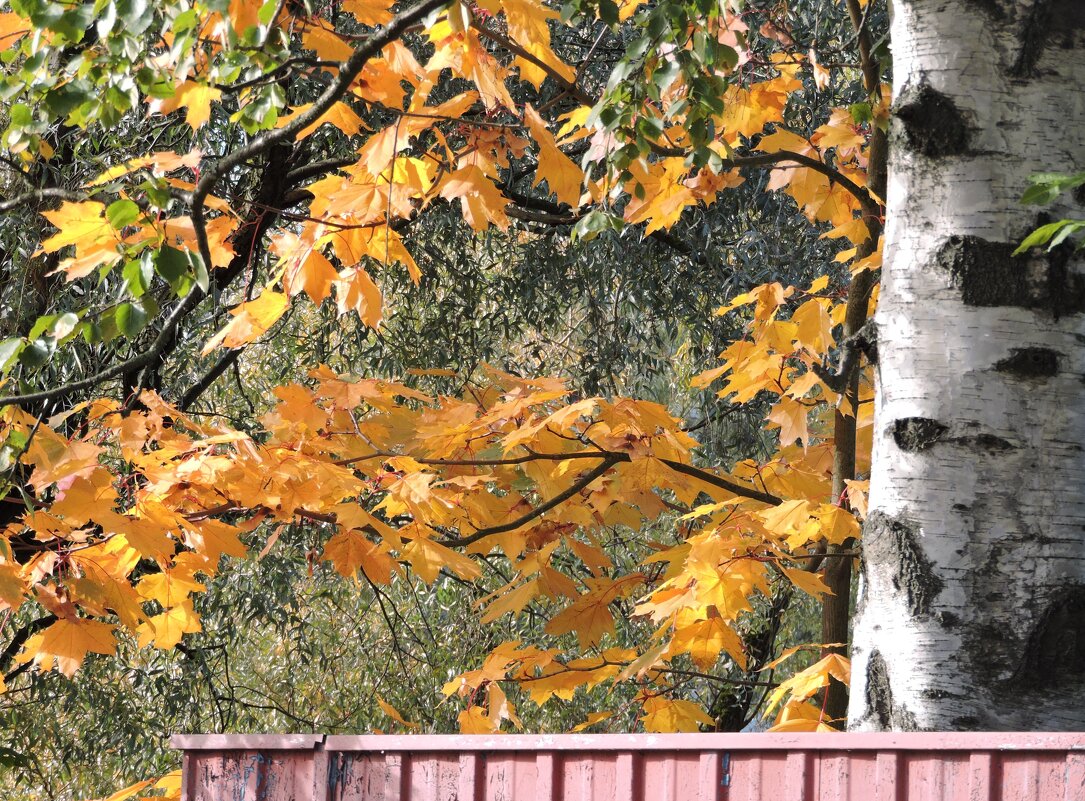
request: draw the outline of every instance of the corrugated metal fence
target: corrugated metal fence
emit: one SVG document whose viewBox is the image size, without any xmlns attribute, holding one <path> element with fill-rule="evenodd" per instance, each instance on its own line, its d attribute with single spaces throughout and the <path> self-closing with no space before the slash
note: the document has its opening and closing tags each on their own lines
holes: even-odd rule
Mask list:
<svg viewBox="0 0 1085 801">
<path fill-rule="evenodd" d="M 683 801 L 1085 801 L 1085 734 L 912 733 L 908 734 L 746 734 L 466 736 L 177 735 L 172 745 L 184 750 L 183 801 Z"/>
</svg>

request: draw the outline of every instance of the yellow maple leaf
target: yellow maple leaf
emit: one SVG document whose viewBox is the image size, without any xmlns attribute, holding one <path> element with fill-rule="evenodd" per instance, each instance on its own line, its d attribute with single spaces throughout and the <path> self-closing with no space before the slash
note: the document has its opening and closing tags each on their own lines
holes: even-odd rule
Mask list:
<svg viewBox="0 0 1085 801">
<path fill-rule="evenodd" d="M 476 231 L 485 231 L 492 223 L 503 230 L 508 227 L 509 221 L 505 211 L 506 200 L 491 180 L 475 165 L 467 165 L 454 172 L 443 182 L 440 193 L 441 197 L 447 200 L 459 199 L 465 221 Z"/>
<path fill-rule="evenodd" d="M 500 728 L 502 721 L 507 720 L 513 723 L 516 727 L 521 728 L 522 724 L 516 712 L 515 705 L 509 700 L 499 684 L 495 681 L 487 685 L 488 716 L 496 731 Z"/>
<path fill-rule="evenodd" d="M 613 712 L 595 712 L 589 713 L 584 721 L 576 726 L 570 731 L 573 733 L 583 731 L 596 724 L 613 716 Z"/>
<path fill-rule="evenodd" d="M 782 503 L 774 507 L 757 512 L 755 516 L 760 519 L 767 530 L 781 537 L 785 537 L 804 528 L 813 512 L 813 508 L 809 502 L 801 499 L 793 499 Z"/>
<path fill-rule="evenodd" d="M 822 504 L 815 513 L 820 522 L 820 532 L 822 537 L 831 544 L 838 545 L 853 537 L 857 538 L 860 534 L 860 525 L 854 514 L 839 506 L 831 504 Z M 849 483 L 848 496 L 854 506 L 857 500 L 865 505 L 865 497 L 861 498 L 863 482 L 854 481 Z"/>
<path fill-rule="evenodd" d="M 551 70 L 567 82 L 575 81 L 576 73 L 574 69 L 559 58 L 551 49 L 551 39 L 548 20 L 560 18 L 558 12 L 545 6 L 540 0 L 500 0 L 499 4 L 491 1 L 484 4 L 492 13 L 502 9 L 506 17 L 510 37 L 539 62 L 546 65 L 545 69 L 534 61 L 518 56 L 514 62 L 519 69 L 521 78 L 530 83 L 538 89 Z"/>
<path fill-rule="evenodd" d="M 427 583 L 433 583 L 442 568 L 447 568 L 464 579 L 473 580 L 481 576 L 481 570 L 473 560 L 430 539 L 420 537 L 412 540 L 401 552 L 402 558 L 408 561 L 421 578 Z"/>
<path fill-rule="evenodd" d="M 366 271 L 359 267 L 352 267 L 343 271 L 335 282 L 337 307 L 341 315 L 353 309 L 365 324 L 373 328 L 378 326 L 382 317 L 382 296 L 380 290 Z"/>
<path fill-rule="evenodd" d="M 266 332 L 285 312 L 289 304 L 289 298 L 285 295 L 266 287 L 260 296 L 249 302 L 245 302 L 230 310 L 233 319 L 217 334 L 204 345 L 201 354 L 205 355 L 218 347 L 237 348 L 254 341 Z"/>
<path fill-rule="evenodd" d="M 801 305 L 792 315 L 791 320 L 797 327 L 795 341 L 800 345 L 806 348 L 813 354 L 823 354 L 836 344 L 831 333 L 833 325 L 832 321 L 826 309 L 829 302 L 823 299 L 812 298 Z"/>
<path fill-rule="evenodd" d="M 109 512 L 95 513 L 95 520 L 100 523 L 106 533 L 119 535 L 143 557 L 160 561 L 164 560 L 175 552 L 175 542 L 169 537 L 165 528 L 153 521 L 140 518 L 134 518 Z"/>
<path fill-rule="evenodd" d="M 798 440 L 805 444 L 809 444 L 809 434 L 807 422 L 810 409 L 807 405 L 793 398 L 782 395 L 772 408 L 767 416 L 768 421 L 780 428 L 780 445 L 789 445 Z"/>
<path fill-rule="evenodd" d="M 333 31 L 321 26 L 315 26 L 310 28 L 302 35 L 302 45 L 307 49 L 314 50 L 320 59 L 328 61 L 344 61 L 352 55 L 355 50 L 345 40 Z"/>
<path fill-rule="evenodd" d="M 118 247 L 121 242 L 119 235 L 106 218 L 104 205 L 96 201 L 71 202 L 65 200 L 57 210 L 41 212 L 43 216 L 60 231 L 42 242 L 42 251 L 52 253 L 70 245 L 75 245 L 75 256 L 62 262 L 56 272 L 66 272 L 69 281 L 87 276 L 100 265 L 112 262 L 119 258 Z"/>
<path fill-rule="evenodd" d="M 365 126 L 362 120 L 350 106 L 342 101 L 338 101 L 313 122 L 296 134 L 296 139 L 301 140 L 312 134 L 321 126 L 327 123 L 338 129 L 348 136 L 352 136 L 358 133 Z M 280 116 L 275 124 L 277 128 L 283 127 L 292 120 L 312 107 L 311 103 L 297 106 L 291 113 Z"/>
<path fill-rule="evenodd" d="M 820 573 L 815 573 L 800 569 L 781 567 L 782 571 L 791 582 L 809 595 L 819 598 L 827 594 L 833 594 L 830 589 L 824 582 Z"/>
<path fill-rule="evenodd" d="M 199 592 L 205 590 L 205 586 L 194 578 L 191 571 L 175 568 L 145 575 L 140 580 L 136 588 L 140 596 L 146 600 L 155 600 L 164 608 L 170 608 L 184 602 L 192 592 Z"/>
<path fill-rule="evenodd" d="M 25 599 L 26 586 L 18 564 L 3 561 L 0 565 L 0 611 L 5 611 L 17 609 Z"/>
<path fill-rule="evenodd" d="M 831 679 L 835 679 L 846 685 L 850 683 L 850 662 L 847 658 L 835 653 L 831 653 L 806 669 L 797 673 L 777 686 L 770 695 L 764 715 L 766 716 L 778 705 L 785 695 L 789 695 L 791 701 L 804 701 L 829 685 Z"/>
<path fill-rule="evenodd" d="M 345 577 L 354 577 L 360 567 L 368 578 L 375 583 L 386 585 L 390 583 L 392 574 L 396 569 L 396 563 L 392 556 L 378 544 L 371 541 L 360 531 L 352 529 L 336 533 L 324 546 L 322 561 L 331 561 L 337 573 Z"/>
<path fill-rule="evenodd" d="M 147 801 L 179 801 L 181 790 L 181 770 L 177 769 L 168 773 L 157 779 L 148 779 L 137 782 L 98 801 L 129 801 L 138 794 L 146 790 L 160 791 L 160 794 L 152 796 L 140 796 Z"/>
<path fill-rule="evenodd" d="M 491 603 L 481 619 L 481 623 L 489 623 L 507 613 L 511 612 L 515 615 L 519 614 L 528 603 L 540 593 L 540 587 L 537 579 L 532 579 L 511 590 Z"/>
<path fill-rule="evenodd" d="M 162 650 L 172 649 L 178 644 L 186 633 L 196 633 L 202 631 L 199 614 L 194 611 L 191 601 L 187 600 L 180 604 L 152 617 L 140 626 L 137 632 L 139 636 L 139 646 L 144 647 L 153 641 L 155 647 Z"/>
<path fill-rule="evenodd" d="M 213 562 L 217 563 L 223 554 L 238 558 L 247 556 L 248 550 L 239 538 L 241 530 L 219 520 L 209 519 L 194 523 L 190 523 L 185 527 L 186 535 L 185 540 L 188 545 L 198 552 L 204 554 Z"/>
<path fill-rule="evenodd" d="M 12 48 L 17 40 L 31 31 L 33 27 L 30 21 L 12 12 L 0 13 L 0 52 Z"/>
<path fill-rule="evenodd" d="M 393 16 L 389 8 L 391 4 L 386 0 L 342 0 L 341 8 L 354 16 L 361 25 L 374 26 L 383 25 L 391 20 Z"/>
<path fill-rule="evenodd" d="M 642 703 L 644 715 L 640 717 L 646 731 L 663 733 L 674 732 L 699 732 L 699 724 L 714 726 L 715 722 L 700 705 L 690 701 L 681 699 L 672 699 L 662 695 L 656 695 L 645 698 Z"/>
<path fill-rule="evenodd" d="M 644 578 L 639 574 L 632 574 L 616 580 L 601 578 L 586 580 L 590 591 L 582 595 L 547 623 L 545 630 L 548 634 L 558 635 L 575 631 L 581 648 L 585 649 L 598 643 L 604 633 L 613 631 L 614 619 L 608 605 L 628 594 Z"/>
<path fill-rule="evenodd" d="M 674 632 L 667 651 L 668 658 L 683 653 L 689 653 L 695 664 L 702 670 L 707 670 L 714 666 L 722 651 L 726 651 L 740 668 L 745 671 L 747 660 L 740 636 L 720 617 L 714 617 L 677 628 Z"/>
<path fill-rule="evenodd" d="M 822 710 L 809 702 L 792 702 L 784 704 L 776 721 L 769 731 L 774 732 L 802 732 L 835 731 L 832 727 L 827 725 L 823 720 Z"/>
<path fill-rule="evenodd" d="M 376 699 L 379 707 L 387 716 L 408 729 L 415 730 L 420 728 L 419 724 L 408 721 L 403 716 L 394 706 L 384 700 L 380 695 L 376 695 Z"/>
<path fill-rule="evenodd" d="M 86 187 L 92 187 L 110 182 L 140 169 L 149 168 L 153 175 L 160 177 L 168 173 L 183 168 L 190 169 L 197 168 L 202 158 L 202 152 L 197 149 L 193 149 L 183 155 L 173 151 L 161 151 L 126 161 L 109 168 L 87 183 Z"/>
<path fill-rule="evenodd" d="M 41 671 L 50 671 L 54 666 L 67 677 L 72 677 L 81 665 L 89 652 L 110 655 L 116 652 L 115 624 L 82 618 L 62 618 L 40 633 L 29 638 L 24 645 L 23 651 L 14 660 L 20 664 L 33 661 Z"/>
<path fill-rule="evenodd" d="M 524 107 L 524 119 L 539 149 L 539 165 L 535 174 L 535 187 L 545 180 L 550 189 L 557 197 L 559 203 L 567 203 L 574 208 L 580 204 L 580 189 L 584 182 L 584 172 L 567 156 L 559 149 L 556 141 L 537 111 L 529 105 Z"/>
<path fill-rule="evenodd" d="M 155 98 L 148 104 L 151 112 L 166 115 L 184 107 L 186 122 L 194 131 L 203 126 L 210 119 L 211 103 L 221 98 L 222 91 L 208 84 L 187 80 L 175 88 L 174 93 L 166 98 Z"/>
<path fill-rule="evenodd" d="M 461 734 L 492 734 L 498 729 L 481 706 L 473 705 L 459 713 L 458 718 Z"/>
<path fill-rule="evenodd" d="M 817 128 L 810 140 L 821 149 L 836 148 L 839 157 L 847 157 L 858 154 L 865 144 L 866 138 L 860 127 L 855 124 L 848 108 L 836 108 L 831 111 L 829 121 Z"/>
</svg>

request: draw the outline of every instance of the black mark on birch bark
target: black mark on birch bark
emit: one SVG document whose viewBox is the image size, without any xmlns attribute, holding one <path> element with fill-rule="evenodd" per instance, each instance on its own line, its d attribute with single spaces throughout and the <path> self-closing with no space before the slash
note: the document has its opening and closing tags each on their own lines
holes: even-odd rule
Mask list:
<svg viewBox="0 0 1085 801">
<path fill-rule="evenodd" d="M 1010 684 L 1025 691 L 1049 688 L 1068 683 L 1080 683 L 1085 681 L 1085 587 L 1071 586 L 1059 593 L 1049 602 L 1029 636 L 1020 665 Z"/>
<path fill-rule="evenodd" d="M 938 267 L 948 271 L 955 286 L 959 288 L 963 302 L 967 305 L 979 307 L 1013 306 L 1022 308 L 1049 311 L 1055 318 L 1085 312 L 1085 278 L 1069 269 L 1070 252 L 1059 249 L 1040 255 L 1023 254 L 1013 257 L 1014 243 L 994 242 L 976 236 L 952 236 L 944 243 L 935 257 Z"/>
<path fill-rule="evenodd" d="M 932 602 L 944 588 L 944 583 L 935 573 L 931 563 L 922 550 L 919 541 L 919 528 L 917 524 L 898 518 L 894 518 L 878 511 L 872 511 L 863 525 L 864 563 L 888 578 L 895 590 L 904 594 L 910 615 L 914 617 L 929 615 Z"/>
<path fill-rule="evenodd" d="M 1020 46 L 1016 60 L 1010 69 L 1010 74 L 1015 77 L 1028 78 L 1036 75 L 1038 63 L 1046 49 L 1053 43 L 1065 48 L 1073 46 L 1075 32 L 1085 27 L 1085 9 L 1080 0 L 1035 0 L 1022 21 L 1018 35 Z"/>
<path fill-rule="evenodd" d="M 1018 378 L 1027 379 L 1045 379 L 1057 375 L 1062 354 L 1052 349 L 1040 347 L 1013 348 L 1009 357 L 1001 360 L 995 364 L 995 370 L 1006 373 Z"/>
<path fill-rule="evenodd" d="M 938 621 L 945 629 L 950 630 L 956 628 L 960 623 L 960 618 L 954 613 L 946 611 L 943 611 L 936 614 L 935 617 Z"/>
<path fill-rule="evenodd" d="M 963 436 L 951 439 L 950 441 L 956 444 L 965 446 L 988 452 L 1003 452 L 1015 449 L 1015 447 L 1011 442 L 999 436 L 988 433 L 982 433 L 980 434 Z"/>
<path fill-rule="evenodd" d="M 962 154 L 967 151 L 970 135 L 969 128 L 961 111 L 950 98 L 925 83 L 919 86 L 905 87 L 894 109 L 894 115 L 902 123 L 904 146 L 933 159 Z"/>
<path fill-rule="evenodd" d="M 1006 14 L 999 0 L 967 0 L 974 6 L 987 13 L 995 20 L 1001 20 L 1005 19 Z"/>
<path fill-rule="evenodd" d="M 895 419 L 892 424 L 892 435 L 895 442 L 900 449 L 907 452 L 918 452 L 926 450 L 942 439 L 948 430 L 948 427 L 936 420 L 919 417 Z"/>
<path fill-rule="evenodd" d="M 865 699 L 868 712 L 881 730 L 892 731 L 916 731 L 918 726 L 914 715 L 894 702 L 887 664 L 879 652 L 875 650 L 871 654 L 867 664 Z"/>
</svg>

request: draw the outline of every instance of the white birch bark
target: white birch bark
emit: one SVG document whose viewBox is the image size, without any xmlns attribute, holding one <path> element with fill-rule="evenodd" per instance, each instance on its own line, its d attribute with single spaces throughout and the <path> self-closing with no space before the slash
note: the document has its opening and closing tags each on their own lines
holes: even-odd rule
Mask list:
<svg viewBox="0 0 1085 801">
<path fill-rule="evenodd" d="M 878 347 L 875 447 L 868 522 L 864 530 L 864 563 L 854 636 L 850 728 L 863 730 L 1084 729 L 1085 720 L 1085 278 L 1068 254 L 1009 257 L 1016 244 L 1037 224 L 1037 209 L 1018 204 L 1030 173 L 1085 171 L 1085 3 L 1078 0 L 894 0 L 891 26 L 894 80 L 884 274 L 876 320 Z M 1057 213 L 1085 217 L 1085 209 L 1069 200 Z"/>
</svg>

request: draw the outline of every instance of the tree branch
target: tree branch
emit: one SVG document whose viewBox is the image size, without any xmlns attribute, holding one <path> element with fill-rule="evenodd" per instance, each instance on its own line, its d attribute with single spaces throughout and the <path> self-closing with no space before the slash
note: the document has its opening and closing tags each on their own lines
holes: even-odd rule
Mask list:
<svg viewBox="0 0 1085 801">
<path fill-rule="evenodd" d="M 597 458 L 608 460 L 613 464 L 633 461 L 629 454 L 618 451 L 594 450 L 569 453 L 544 453 L 532 451 L 523 456 L 494 459 L 430 459 L 423 457 L 409 456 L 415 461 L 425 465 L 442 466 L 473 466 L 484 467 L 517 465 L 535 461 L 560 461 L 584 458 Z M 663 463 L 676 472 L 692 477 L 740 496 L 775 506 L 781 504 L 783 499 L 766 492 L 762 492 L 721 476 L 710 470 L 670 459 L 661 459 Z M 333 463 L 342 466 L 376 458 L 394 458 L 403 454 L 376 452 L 363 456 L 340 460 Z"/>
<path fill-rule="evenodd" d="M 600 477 L 621 460 L 615 454 L 608 456 L 597 466 L 583 475 L 567 489 L 517 519 L 505 524 L 479 529 L 470 535 L 442 540 L 439 544 L 449 547 L 461 547 L 473 543 L 486 537 L 514 530 L 544 514 L 577 494 Z"/>
<path fill-rule="evenodd" d="M 205 167 L 193 192 L 191 216 L 201 257 L 206 265 L 211 265 L 210 246 L 207 236 L 204 203 L 220 179 L 236 167 L 265 152 L 277 144 L 292 141 L 297 134 L 319 118 L 346 94 L 351 85 L 371 58 L 376 57 L 385 46 L 398 39 L 413 25 L 431 12 L 447 4 L 449 0 L 424 0 L 420 3 L 396 16 L 387 26 L 370 36 L 341 65 L 337 76 L 313 104 L 282 127 L 263 133 L 248 143 Z"/>
<path fill-rule="evenodd" d="M 57 199 L 64 201 L 79 202 L 101 190 L 93 190 L 85 194 L 61 188 L 51 187 L 27 192 L 0 203 L 0 213 L 5 213 L 25 204 L 38 203 L 44 200 Z"/>
<path fill-rule="evenodd" d="M 0 408 L 10 405 L 22 407 L 93 387 L 98 384 L 127 372 L 141 369 L 151 363 L 171 342 L 176 327 L 187 314 L 205 296 L 200 289 L 194 288 L 182 301 L 177 304 L 166 320 L 163 328 L 149 347 L 138 355 L 107 368 L 87 378 L 35 393 L 0 397 Z"/>
<path fill-rule="evenodd" d="M 182 411 L 187 411 L 214 382 L 219 377 L 238 359 L 245 348 L 237 348 L 229 350 L 198 380 L 183 394 L 178 404 L 178 408 Z"/>
</svg>

